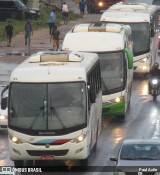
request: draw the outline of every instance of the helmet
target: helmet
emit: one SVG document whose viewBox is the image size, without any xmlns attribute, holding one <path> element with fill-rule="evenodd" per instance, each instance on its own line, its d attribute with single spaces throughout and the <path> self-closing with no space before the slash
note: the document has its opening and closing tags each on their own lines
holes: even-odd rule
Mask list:
<svg viewBox="0 0 160 175">
<path fill-rule="evenodd" d="M 153 69 L 158 69 L 159 67 L 159 63 L 156 62 L 153 67 L 155 68 Z"/>
</svg>

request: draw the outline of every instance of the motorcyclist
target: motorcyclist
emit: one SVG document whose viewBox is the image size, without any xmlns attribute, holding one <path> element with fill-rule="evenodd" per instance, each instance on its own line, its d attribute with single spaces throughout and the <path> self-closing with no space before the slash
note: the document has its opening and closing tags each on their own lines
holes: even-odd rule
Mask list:
<svg viewBox="0 0 160 175">
<path fill-rule="evenodd" d="M 159 63 L 156 62 L 152 67 L 152 68 L 149 73 L 150 77 L 149 82 L 149 94 L 151 90 L 151 81 L 153 78 L 154 77 L 160 79 L 160 74 Z"/>
</svg>

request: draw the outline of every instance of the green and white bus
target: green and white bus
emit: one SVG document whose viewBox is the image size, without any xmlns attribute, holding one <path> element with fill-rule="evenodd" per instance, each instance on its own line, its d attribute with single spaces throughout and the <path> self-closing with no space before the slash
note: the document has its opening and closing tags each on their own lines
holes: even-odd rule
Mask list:
<svg viewBox="0 0 160 175">
<path fill-rule="evenodd" d="M 126 3 L 118 3 L 112 6 L 101 15 L 100 21 L 106 23 L 115 23 L 129 25 L 131 28 L 132 32 L 134 61 L 134 73 L 144 73 L 142 74 L 148 73 L 155 62 L 157 56 L 158 44 L 158 31 L 159 33 L 158 23 L 159 7 L 154 5 L 150 5 L 142 3 L 128 3 L 124 2 Z"/>
<path fill-rule="evenodd" d="M 89 23 L 79 24 L 74 27 L 65 35 L 64 40 L 62 46 L 62 50 L 93 52 L 97 53 L 99 55 L 101 67 L 102 85 L 102 93 L 103 111 L 103 115 L 113 115 L 117 116 L 121 119 L 124 119 L 130 102 L 132 85 L 133 77 L 133 66 L 132 45 L 131 30 L 129 26 L 122 25 L 116 24 L 111 24 Z"/>
<path fill-rule="evenodd" d="M 88 158 L 92 150 L 96 152 L 97 141 L 101 131 L 102 107 L 102 97 L 101 82 L 100 65 L 98 55 L 94 53 L 86 53 L 72 52 L 68 53 L 64 52 L 47 52 L 40 52 L 28 58 L 16 68 L 12 72 L 9 83 L 8 106 L 8 119 L 9 151 L 10 157 L 14 162 L 15 166 L 23 166 L 24 160 L 30 160 L 32 164 L 34 160 L 80 160 L 82 165 L 88 165 Z M 2 97 L 2 108 L 7 107 L 6 99 Z"/>
</svg>

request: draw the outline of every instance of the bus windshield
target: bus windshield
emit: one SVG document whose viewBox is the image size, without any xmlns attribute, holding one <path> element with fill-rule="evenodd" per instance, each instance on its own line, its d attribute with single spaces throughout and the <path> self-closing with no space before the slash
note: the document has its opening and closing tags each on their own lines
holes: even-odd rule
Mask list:
<svg viewBox="0 0 160 175">
<path fill-rule="evenodd" d="M 84 82 L 68 83 L 51 83 L 50 84 L 42 83 L 34 84 L 36 83 L 12 83 L 10 86 L 9 112 L 9 127 L 19 131 L 21 130 L 23 133 L 27 133 L 31 132 L 32 134 L 43 133 L 43 131 L 54 131 L 56 135 L 60 132 L 64 134 L 66 132 L 72 132 L 77 129 L 83 128 L 87 121 L 86 116 L 86 87 Z"/>
<path fill-rule="evenodd" d="M 139 23 L 126 23 L 124 24 L 130 25 L 132 32 L 133 46 L 134 56 L 138 56 L 149 52 L 150 50 L 150 24 L 146 22 L 147 23 L 142 23 L 143 22 Z M 117 21 L 116 23 L 118 23 Z M 120 24 L 122 24 L 121 22 Z"/>
<path fill-rule="evenodd" d="M 130 26 L 132 30 L 133 47 L 134 52 L 134 56 L 138 56 L 139 55 L 144 54 L 150 51 L 150 27 L 149 23 L 129 23 Z"/>
<path fill-rule="evenodd" d="M 101 71 L 102 81 L 102 94 L 105 95 L 118 92 L 123 90 L 124 86 L 124 63 L 123 56 L 124 58 L 124 53 L 121 51 L 122 52 L 104 53 L 98 53 L 100 60 Z"/>
</svg>

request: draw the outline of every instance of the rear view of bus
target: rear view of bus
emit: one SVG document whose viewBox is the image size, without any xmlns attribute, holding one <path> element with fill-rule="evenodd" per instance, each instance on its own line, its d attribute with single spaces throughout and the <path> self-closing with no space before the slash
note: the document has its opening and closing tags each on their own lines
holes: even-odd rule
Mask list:
<svg viewBox="0 0 160 175">
<path fill-rule="evenodd" d="M 132 30 L 133 48 L 134 54 L 134 72 L 139 73 L 146 73 L 150 71 L 150 69 L 154 63 L 157 55 L 158 43 L 158 9 L 156 6 L 152 5 L 137 3 L 119 3 L 112 6 L 102 14 L 100 21 L 102 22 L 113 23 L 125 24 L 130 25 L 130 26 Z"/>
<path fill-rule="evenodd" d="M 132 49 L 131 30 L 129 26 L 114 24 L 89 23 L 88 23 L 84 24 L 80 24 L 72 28 L 72 30 L 68 32 L 64 38 L 62 49 L 65 50 L 70 50 L 90 52 L 94 52 L 98 54 L 100 59 L 101 69 L 102 83 L 102 87 L 103 115 L 114 115 L 121 119 L 125 119 L 125 115 L 129 105 L 131 95 L 131 91 L 133 75 L 133 62 Z"/>
<path fill-rule="evenodd" d="M 23 160 L 80 160 L 82 164 L 88 165 L 88 157 L 93 149 L 96 149 L 97 140 L 101 130 L 102 102 L 100 67 L 99 60 L 97 54 L 73 52 L 69 53 L 63 52 L 59 53 L 49 52 L 40 52 L 30 57 L 17 67 L 14 70 L 11 75 L 9 87 L 8 109 L 8 118 L 9 122 L 8 127 L 9 136 L 10 154 L 11 160 L 13 160 L 16 166 L 20 166 L 24 164 Z"/>
</svg>

